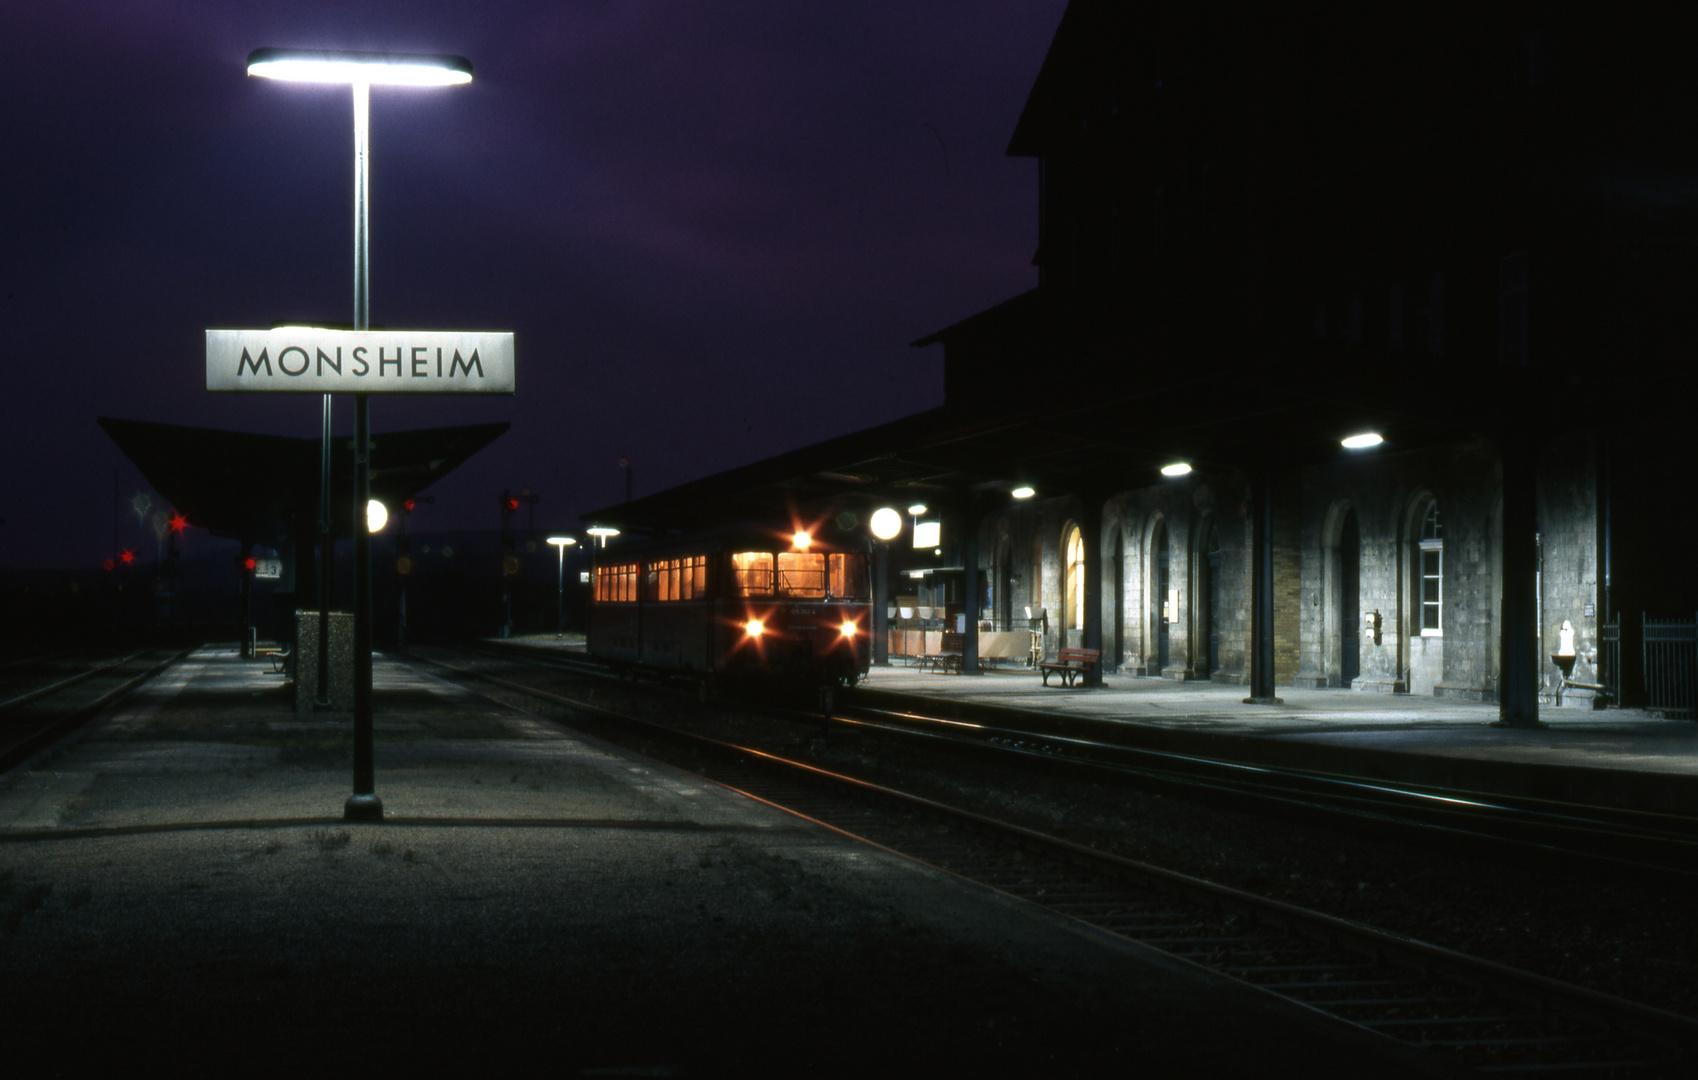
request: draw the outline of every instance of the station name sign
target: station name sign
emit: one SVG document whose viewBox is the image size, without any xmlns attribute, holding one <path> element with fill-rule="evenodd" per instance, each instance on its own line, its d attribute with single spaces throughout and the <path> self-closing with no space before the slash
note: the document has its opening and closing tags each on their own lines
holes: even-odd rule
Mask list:
<svg viewBox="0 0 1698 1080">
<path fill-rule="evenodd" d="M 508 394 L 515 392 L 514 344 L 512 332 L 404 331 L 348 331 L 307 327 L 290 327 L 267 330 L 206 330 L 206 390 L 217 392 Z"/>
</svg>

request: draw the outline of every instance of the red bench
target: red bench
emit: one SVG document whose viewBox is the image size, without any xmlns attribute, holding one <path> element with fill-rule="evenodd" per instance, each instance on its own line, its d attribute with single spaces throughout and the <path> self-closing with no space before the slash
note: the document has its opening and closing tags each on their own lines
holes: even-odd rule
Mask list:
<svg viewBox="0 0 1698 1080">
<path fill-rule="evenodd" d="M 1097 665 L 1100 659 L 1100 650 L 1077 648 L 1062 648 L 1054 661 L 1041 661 L 1038 666 L 1042 674 L 1043 684 L 1047 686 L 1048 675 L 1053 672 L 1060 675 L 1064 686 L 1071 687 L 1079 677 L 1088 673 Z"/>
</svg>

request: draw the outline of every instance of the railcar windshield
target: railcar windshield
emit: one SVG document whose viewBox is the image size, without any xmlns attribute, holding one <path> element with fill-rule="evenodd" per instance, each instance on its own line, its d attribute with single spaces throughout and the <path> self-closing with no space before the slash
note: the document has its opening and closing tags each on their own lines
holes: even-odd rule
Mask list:
<svg viewBox="0 0 1698 1080">
<path fill-rule="evenodd" d="M 826 556 L 822 553 L 798 552 L 782 552 L 777 557 L 779 591 L 785 596 L 808 599 L 818 599 L 825 597 L 827 585 Z"/>
<path fill-rule="evenodd" d="M 852 600 L 864 600 L 868 598 L 869 581 L 864 553 L 834 553 L 829 556 L 829 592 L 833 598 Z"/>
<path fill-rule="evenodd" d="M 769 552 L 742 552 L 731 555 L 735 594 L 741 596 L 770 595 L 773 591 L 774 555 Z"/>
</svg>

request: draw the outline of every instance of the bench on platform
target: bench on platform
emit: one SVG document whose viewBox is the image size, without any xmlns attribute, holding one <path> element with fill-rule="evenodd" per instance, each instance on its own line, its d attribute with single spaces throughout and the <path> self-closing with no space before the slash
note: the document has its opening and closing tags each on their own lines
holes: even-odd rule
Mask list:
<svg viewBox="0 0 1698 1080">
<path fill-rule="evenodd" d="M 1087 674 L 1097 665 L 1100 659 L 1100 650 L 1077 648 L 1061 648 L 1055 660 L 1040 662 L 1038 666 L 1042 674 L 1043 683 L 1046 687 L 1048 675 L 1053 672 L 1060 676 L 1064 686 L 1071 687 L 1080 676 Z"/>
<path fill-rule="evenodd" d="M 285 671 L 292 650 L 286 646 L 256 646 L 253 651 L 254 658 L 266 658 L 271 661 L 273 673 L 281 673 Z"/>
</svg>

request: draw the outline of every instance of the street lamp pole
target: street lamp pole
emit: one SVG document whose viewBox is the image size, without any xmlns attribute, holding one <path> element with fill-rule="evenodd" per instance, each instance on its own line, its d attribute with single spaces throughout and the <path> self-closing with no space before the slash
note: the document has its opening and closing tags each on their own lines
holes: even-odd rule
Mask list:
<svg viewBox="0 0 1698 1080">
<path fill-rule="evenodd" d="M 355 201 L 354 240 L 354 330 L 369 330 L 368 196 L 369 98 L 371 84 L 426 86 L 452 85 L 471 81 L 471 62 L 456 56 L 280 49 L 267 48 L 249 53 L 248 74 L 291 81 L 346 83 L 352 87 L 354 114 Z M 355 611 L 354 638 L 354 791 L 345 802 L 345 819 L 359 821 L 382 820 L 382 801 L 375 793 L 373 744 L 370 531 L 366 526 L 366 509 L 370 500 L 370 431 L 368 394 L 355 393 L 354 487 L 352 520 L 355 545 L 353 578 Z M 320 656 L 327 658 L 326 633 L 321 606 Z M 328 684 L 321 666 L 321 687 Z M 322 466 L 328 474 L 328 454 Z M 326 395 L 326 432 L 329 411 Z"/>
<path fill-rule="evenodd" d="M 557 594 L 557 639 L 563 638 L 563 600 L 564 578 L 564 552 L 566 547 L 577 543 L 574 538 L 567 536 L 553 536 L 547 538 L 547 542 L 557 548 L 559 559 Z"/>
</svg>

